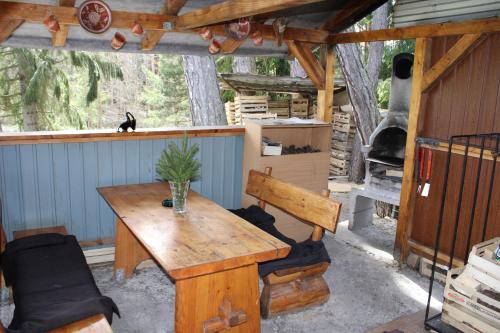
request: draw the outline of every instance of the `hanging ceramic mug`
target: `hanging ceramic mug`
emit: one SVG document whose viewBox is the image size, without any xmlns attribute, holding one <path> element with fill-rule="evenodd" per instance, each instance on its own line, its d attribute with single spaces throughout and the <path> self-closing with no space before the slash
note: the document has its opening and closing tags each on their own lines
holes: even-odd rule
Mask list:
<svg viewBox="0 0 500 333">
<path fill-rule="evenodd" d="M 208 40 L 212 39 L 213 35 L 213 34 L 210 28 L 206 27 L 204 27 L 199 30 L 200 37 L 201 36 L 203 40 Z"/>
<path fill-rule="evenodd" d="M 251 38 L 255 45 L 260 46 L 263 44 L 263 37 L 261 31 L 257 30 L 251 34 Z"/>
<path fill-rule="evenodd" d="M 126 42 L 126 37 L 119 32 L 116 32 L 113 38 L 111 43 L 111 47 L 116 50 L 118 50 L 123 47 L 123 46 Z"/>
<path fill-rule="evenodd" d="M 215 39 L 214 38 L 209 46 L 209 53 L 211 54 L 215 54 L 219 52 L 221 48 L 221 46 L 220 42 Z"/>
<path fill-rule="evenodd" d="M 136 36 L 139 37 L 144 33 L 143 27 L 137 22 L 135 22 L 133 26 L 131 28 L 132 33 Z"/>
<path fill-rule="evenodd" d="M 57 19 L 55 15 L 50 15 L 45 19 L 43 23 L 47 27 L 50 32 L 54 33 L 60 31 L 60 26 Z"/>
</svg>

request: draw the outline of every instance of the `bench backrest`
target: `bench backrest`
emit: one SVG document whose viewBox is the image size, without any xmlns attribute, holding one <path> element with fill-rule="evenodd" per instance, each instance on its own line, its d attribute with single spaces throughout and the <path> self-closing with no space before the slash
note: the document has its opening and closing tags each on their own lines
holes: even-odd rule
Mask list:
<svg viewBox="0 0 500 333">
<path fill-rule="evenodd" d="M 340 213 L 341 204 L 321 195 L 292 184 L 288 183 L 264 173 L 254 170 L 250 170 L 246 189 L 246 193 L 298 218 L 335 233 Z"/>
</svg>

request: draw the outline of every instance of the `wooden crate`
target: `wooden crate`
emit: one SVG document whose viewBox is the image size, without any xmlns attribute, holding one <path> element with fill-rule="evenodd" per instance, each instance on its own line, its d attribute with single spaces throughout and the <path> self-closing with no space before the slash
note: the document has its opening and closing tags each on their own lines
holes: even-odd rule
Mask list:
<svg viewBox="0 0 500 333">
<path fill-rule="evenodd" d="M 447 276 L 444 294 L 445 299 L 449 302 L 465 308 L 477 316 L 492 322 L 496 326 L 500 327 L 500 298 L 500 293 L 486 286 L 474 279 L 472 275 L 467 271 L 471 266 L 451 269 Z"/>
<path fill-rule="evenodd" d="M 339 112 L 341 111 L 336 112 L 334 111 L 333 117 L 333 121 L 336 122 L 338 122 L 346 124 L 354 124 L 353 117 L 351 114 L 344 112 Z"/>
<path fill-rule="evenodd" d="M 469 264 L 491 276 L 496 279 L 500 281 L 500 265 L 494 258 L 494 253 L 496 249 L 500 243 L 500 236 L 495 238 L 481 243 L 474 246 L 473 247 L 469 256 Z"/>
<path fill-rule="evenodd" d="M 341 168 L 334 166 L 330 165 L 329 171 L 330 173 L 330 175 L 339 176 L 347 176 L 348 174 L 349 169 L 347 168 Z"/>
<path fill-rule="evenodd" d="M 345 160 L 341 159 L 336 159 L 338 158 L 331 157 L 330 160 L 330 164 L 339 168 L 348 168 L 350 165 L 350 161 Z"/>
<path fill-rule="evenodd" d="M 296 117 L 300 118 L 307 119 L 309 114 L 309 100 L 305 98 L 293 98 L 291 102 L 291 112 L 290 112 L 292 117 Z"/>
<path fill-rule="evenodd" d="M 336 140 L 332 140 L 332 148 L 348 152 L 352 152 L 353 146 L 353 142 L 344 142 Z"/>
<path fill-rule="evenodd" d="M 347 123 L 334 122 L 336 123 L 333 123 L 333 129 L 336 131 L 353 134 L 355 133 L 356 129 L 354 125 L 349 123 L 345 124 Z"/>
<path fill-rule="evenodd" d="M 244 125 L 246 120 L 251 119 L 256 120 L 273 119 L 277 119 L 277 115 L 273 113 L 245 113 L 241 115 L 241 124 L 243 124 Z"/>
<path fill-rule="evenodd" d="M 236 124 L 235 103 L 233 102 L 226 102 L 225 105 L 225 109 L 228 125 L 234 125 Z"/>
<path fill-rule="evenodd" d="M 282 101 L 268 101 L 268 112 L 270 113 L 274 113 L 276 114 L 278 118 L 290 118 L 290 103 L 287 99 Z"/>
<path fill-rule="evenodd" d="M 235 99 L 235 109 L 241 113 L 254 113 L 252 112 L 261 113 L 268 113 L 268 96 L 236 96 Z"/>
<path fill-rule="evenodd" d="M 336 149 L 332 149 L 331 154 L 332 157 L 343 160 L 347 160 L 350 161 L 352 155 L 351 152 L 347 151 L 340 150 Z"/>
<path fill-rule="evenodd" d="M 443 304 L 442 320 L 446 323 L 460 330 L 465 333 L 491 333 L 500 331 L 500 327 L 482 317 L 477 316 L 466 308 L 461 306 L 446 299 Z"/>
</svg>

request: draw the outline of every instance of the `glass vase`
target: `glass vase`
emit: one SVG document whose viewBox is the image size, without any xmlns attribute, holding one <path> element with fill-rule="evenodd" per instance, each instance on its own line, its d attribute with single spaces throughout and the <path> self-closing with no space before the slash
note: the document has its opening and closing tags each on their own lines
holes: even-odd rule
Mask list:
<svg viewBox="0 0 500 333">
<path fill-rule="evenodd" d="M 189 189 L 190 181 L 182 182 L 177 182 L 169 181 L 170 188 L 172 197 L 173 209 L 175 214 L 185 214 L 187 211 L 187 196 Z"/>
</svg>

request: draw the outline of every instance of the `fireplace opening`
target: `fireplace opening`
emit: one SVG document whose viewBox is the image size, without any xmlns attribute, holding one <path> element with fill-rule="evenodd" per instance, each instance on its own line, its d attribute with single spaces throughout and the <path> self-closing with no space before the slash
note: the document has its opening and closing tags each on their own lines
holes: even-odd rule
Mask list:
<svg viewBox="0 0 500 333">
<path fill-rule="evenodd" d="M 387 127 L 379 132 L 373 140 L 370 151 L 369 151 L 367 160 L 389 166 L 397 168 L 403 167 L 407 132 L 403 129 L 398 127 Z"/>
</svg>

